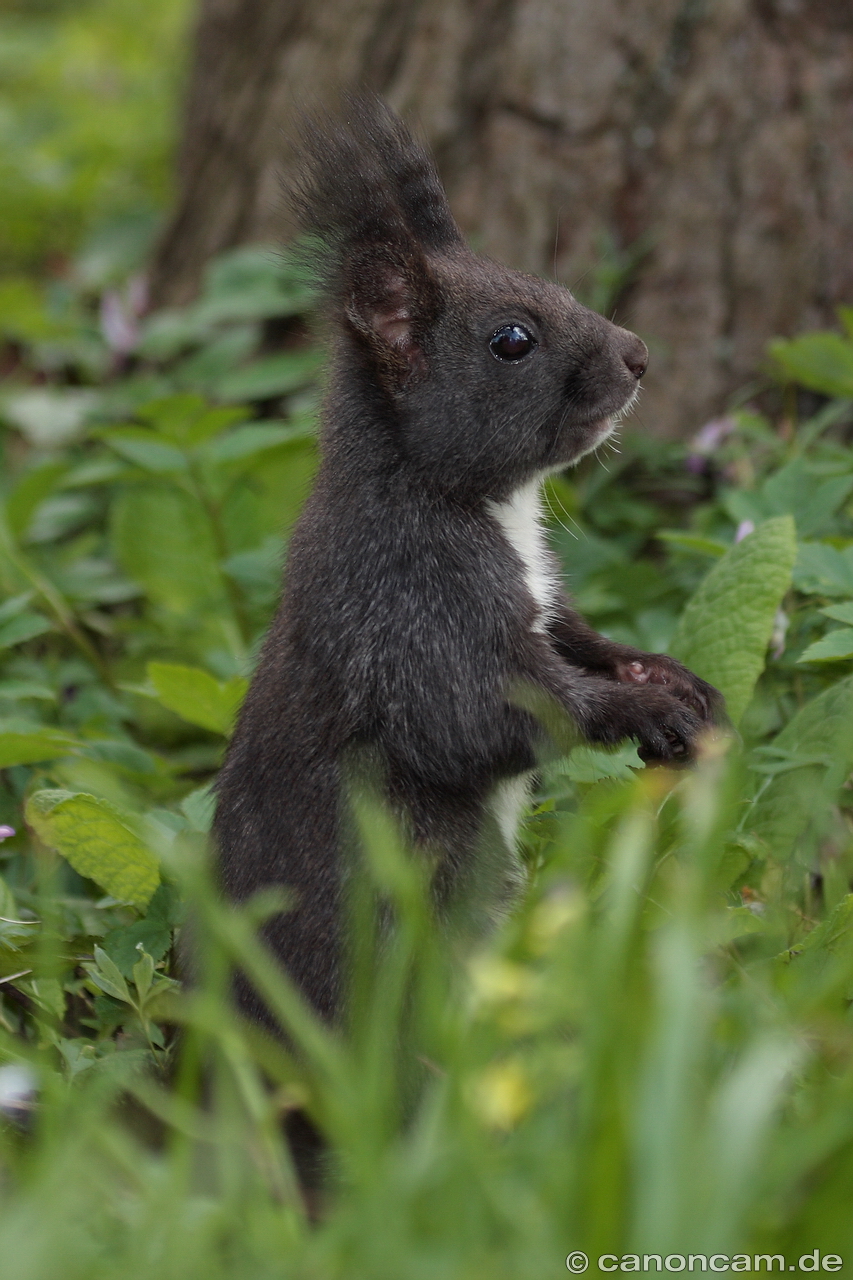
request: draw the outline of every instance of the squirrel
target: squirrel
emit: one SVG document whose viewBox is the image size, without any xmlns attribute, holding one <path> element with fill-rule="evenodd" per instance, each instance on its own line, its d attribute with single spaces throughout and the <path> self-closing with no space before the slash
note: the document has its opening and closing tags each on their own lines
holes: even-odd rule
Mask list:
<svg viewBox="0 0 853 1280">
<path fill-rule="evenodd" d="M 329 385 L 322 412 L 319 473 L 290 541 L 284 590 L 219 777 L 214 831 L 223 889 L 238 901 L 269 885 L 286 885 L 293 903 L 263 927 L 267 941 L 308 1001 L 325 1019 L 338 1019 L 346 995 L 341 926 L 348 756 L 363 750 L 375 761 L 384 797 L 412 840 L 436 859 L 435 894 L 445 904 L 477 878 L 477 850 L 496 830 L 508 882 L 518 873 L 514 830 L 545 736 L 543 724 L 519 689 L 560 708 L 583 743 L 613 745 L 633 737 L 646 761 L 682 763 L 692 759 L 700 733 L 723 715 L 721 694 L 669 656 L 646 653 L 598 635 L 572 607 L 540 523 L 539 492 L 544 476 L 569 467 L 605 441 L 636 396 L 649 356 L 641 339 L 581 305 L 566 287 L 504 267 L 470 251 L 454 220 L 435 166 L 398 117 L 377 97 L 353 96 L 339 120 L 307 124 L 304 171 L 294 199 L 304 227 L 321 246 L 322 287 L 334 333 Z M 259 999 L 243 984 L 239 996 L 250 1017 L 268 1018 Z"/>
</svg>

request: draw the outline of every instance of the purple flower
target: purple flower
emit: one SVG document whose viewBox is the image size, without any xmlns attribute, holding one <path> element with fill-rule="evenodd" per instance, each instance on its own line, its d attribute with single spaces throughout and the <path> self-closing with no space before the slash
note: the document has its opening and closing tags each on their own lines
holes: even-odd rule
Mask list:
<svg viewBox="0 0 853 1280">
<path fill-rule="evenodd" d="M 11 826 L 4 824 L 0 824 L 0 842 L 16 835 L 16 830 Z"/>
<path fill-rule="evenodd" d="M 751 520 L 747 519 L 740 522 L 737 528 L 734 541 L 738 543 L 755 531 L 755 523 Z"/>
<path fill-rule="evenodd" d="M 686 460 L 686 468 L 696 474 L 701 474 L 706 468 L 706 460 L 737 427 L 736 421 L 733 417 L 727 416 L 711 420 L 705 424 L 693 438 L 691 442 L 691 451 Z"/>
<path fill-rule="evenodd" d="M 138 274 L 129 281 L 123 293 L 115 289 L 107 289 L 101 297 L 100 318 L 102 334 L 109 348 L 121 357 L 132 352 L 139 340 L 140 332 L 138 321 L 146 310 L 148 299 L 148 287 L 146 277 Z"/>
<path fill-rule="evenodd" d="M 691 443 L 693 451 L 702 455 L 709 455 L 736 429 L 737 423 L 733 417 L 727 416 L 711 420 L 706 423 L 694 437 Z"/>
<path fill-rule="evenodd" d="M 132 351 L 138 341 L 139 333 L 135 318 L 128 311 L 120 294 L 114 290 L 107 290 L 101 298 L 100 317 L 102 335 L 110 349 L 120 355 L 125 355 Z"/>
</svg>

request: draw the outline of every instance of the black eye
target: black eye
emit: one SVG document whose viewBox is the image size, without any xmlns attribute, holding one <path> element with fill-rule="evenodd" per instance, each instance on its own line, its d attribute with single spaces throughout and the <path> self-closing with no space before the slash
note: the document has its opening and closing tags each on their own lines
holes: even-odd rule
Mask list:
<svg viewBox="0 0 853 1280">
<path fill-rule="evenodd" d="M 499 360 L 509 362 L 516 362 L 522 359 L 535 349 L 537 342 L 528 330 L 519 324 L 507 324 L 496 330 L 490 339 L 489 346 L 492 353 Z"/>
</svg>

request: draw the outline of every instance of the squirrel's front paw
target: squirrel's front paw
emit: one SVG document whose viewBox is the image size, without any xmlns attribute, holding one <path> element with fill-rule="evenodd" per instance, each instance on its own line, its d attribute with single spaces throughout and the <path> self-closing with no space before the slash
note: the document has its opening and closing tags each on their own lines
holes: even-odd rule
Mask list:
<svg viewBox="0 0 853 1280">
<path fill-rule="evenodd" d="M 689 706 L 663 693 L 669 705 L 651 714 L 648 720 L 641 722 L 636 735 L 639 739 L 638 755 L 645 763 L 664 763 L 672 765 L 684 765 L 690 763 L 695 757 L 699 737 L 703 727 L 703 721 Z"/>
<path fill-rule="evenodd" d="M 628 738 L 638 739 L 640 757 L 647 763 L 653 762 L 683 765 L 694 760 L 701 732 L 707 727 L 707 721 L 687 703 L 671 695 L 667 689 L 653 683 L 616 685 L 608 683 L 606 689 L 599 686 L 595 714 L 588 718 L 583 728 L 588 741 L 614 745 Z"/>
<path fill-rule="evenodd" d="M 620 683 L 664 686 L 667 693 L 693 709 L 704 723 L 719 723 L 724 718 L 724 707 L 722 695 L 712 686 L 675 660 L 663 654 L 640 654 L 634 659 L 616 663 L 616 675 Z"/>
</svg>

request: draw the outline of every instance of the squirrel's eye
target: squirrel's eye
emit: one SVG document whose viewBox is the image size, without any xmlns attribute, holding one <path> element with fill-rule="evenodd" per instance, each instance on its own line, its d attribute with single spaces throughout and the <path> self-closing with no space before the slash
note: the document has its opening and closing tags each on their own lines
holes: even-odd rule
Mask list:
<svg viewBox="0 0 853 1280">
<path fill-rule="evenodd" d="M 507 324 L 496 330 L 490 339 L 489 346 L 492 353 L 500 361 L 515 362 L 522 359 L 535 349 L 537 342 L 528 330 L 519 324 Z"/>
</svg>

